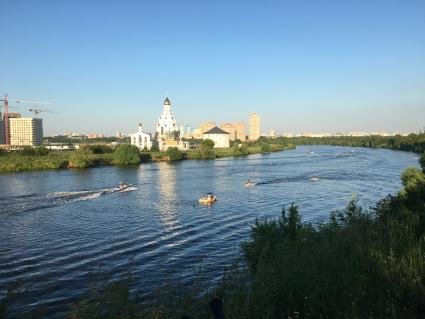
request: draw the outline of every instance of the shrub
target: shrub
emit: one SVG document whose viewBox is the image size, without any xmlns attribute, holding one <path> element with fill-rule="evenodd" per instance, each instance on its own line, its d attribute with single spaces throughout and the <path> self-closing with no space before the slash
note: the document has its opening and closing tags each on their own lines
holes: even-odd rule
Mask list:
<svg viewBox="0 0 425 319">
<path fill-rule="evenodd" d="M 120 165 L 124 165 L 139 164 L 140 162 L 140 157 L 139 150 L 136 146 L 128 144 L 122 144 L 115 150 L 114 155 L 114 163 Z"/>
<path fill-rule="evenodd" d="M 82 147 L 89 149 L 92 153 L 93 154 L 101 154 L 112 153 L 113 151 L 113 149 L 109 146 L 102 144 L 95 144 L 91 145 L 85 145 Z"/>
<path fill-rule="evenodd" d="M 240 154 L 243 155 L 248 155 L 249 153 L 248 148 L 244 143 L 239 149 Z"/>
<path fill-rule="evenodd" d="M 261 152 L 264 153 L 269 153 L 270 151 L 270 145 L 266 143 L 267 144 L 262 144 L 261 147 Z"/>
<path fill-rule="evenodd" d="M 85 168 L 94 165 L 94 163 L 91 159 L 90 157 L 91 153 L 88 149 L 83 148 L 73 152 L 69 159 L 68 167 L 73 168 Z"/>
<path fill-rule="evenodd" d="M 241 144 L 234 144 L 233 149 L 233 155 L 236 156 L 241 156 L 248 155 L 249 153 L 247 146 L 244 144 L 243 143 L 240 147 L 239 145 Z"/>
<path fill-rule="evenodd" d="M 216 156 L 213 149 L 207 146 L 201 145 L 200 150 L 199 148 L 200 154 L 202 159 L 215 159 L 216 157 Z"/>
<path fill-rule="evenodd" d="M 144 153 L 140 153 L 140 158 L 141 162 L 147 162 L 152 161 L 152 157 L 151 153 L 146 152 Z"/>
<path fill-rule="evenodd" d="M 24 146 L 19 152 L 20 155 L 29 156 L 34 156 L 35 154 L 34 148 L 30 146 Z"/>
<path fill-rule="evenodd" d="M 44 146 L 39 146 L 34 148 L 34 154 L 35 156 L 39 156 L 48 155 L 49 154 L 49 150 Z"/>
<path fill-rule="evenodd" d="M 214 145 L 215 145 L 214 141 L 213 141 L 210 139 L 206 139 L 201 142 L 201 146 L 203 146 L 207 148 L 213 149 Z"/>
<path fill-rule="evenodd" d="M 180 152 L 177 147 L 170 147 L 167 149 L 166 156 L 168 156 L 169 157 L 171 161 L 175 161 L 182 160 L 184 157 L 184 153 Z"/>
<path fill-rule="evenodd" d="M 158 146 L 156 143 L 152 145 L 150 151 L 153 152 L 159 152 L 160 151 Z"/>
</svg>

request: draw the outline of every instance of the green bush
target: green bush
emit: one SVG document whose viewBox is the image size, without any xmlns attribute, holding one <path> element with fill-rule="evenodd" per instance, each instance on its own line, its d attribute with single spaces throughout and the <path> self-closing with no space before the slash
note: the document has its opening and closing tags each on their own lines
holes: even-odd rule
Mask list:
<svg viewBox="0 0 425 319">
<path fill-rule="evenodd" d="M 151 147 L 150 152 L 158 152 L 160 151 L 158 146 L 155 142 Z"/>
<path fill-rule="evenodd" d="M 102 154 L 113 153 L 113 149 L 111 147 L 104 144 L 86 144 L 88 145 L 84 145 L 83 147 L 91 151 L 92 154 Z"/>
<path fill-rule="evenodd" d="M 91 153 L 91 151 L 85 148 L 83 148 L 73 152 L 69 159 L 68 163 L 68 167 L 73 168 L 86 168 L 94 165 L 94 163 L 90 157 Z"/>
<path fill-rule="evenodd" d="M 184 157 L 184 153 L 180 152 L 177 147 L 169 147 L 166 152 L 166 156 L 168 156 L 169 157 L 171 161 L 178 161 L 183 159 Z"/>
<path fill-rule="evenodd" d="M 141 159 L 140 160 L 140 155 L 139 150 L 136 146 L 128 144 L 122 144 L 115 150 L 114 155 L 114 163 L 120 165 L 124 165 L 139 164 Z"/>
<path fill-rule="evenodd" d="M 243 144 L 239 149 L 240 154 L 243 155 L 248 155 L 249 153 L 249 152 L 248 148 L 246 144 Z"/>
<path fill-rule="evenodd" d="M 209 146 L 201 145 L 199 150 L 201 158 L 204 159 L 215 159 L 216 157 L 216 156 L 213 149 Z"/>
<path fill-rule="evenodd" d="M 30 146 L 25 146 L 20 150 L 18 152 L 19 154 L 25 156 L 34 156 L 35 154 L 34 148 Z"/>
<path fill-rule="evenodd" d="M 268 144 L 262 144 L 261 147 L 261 152 L 264 153 L 269 153 L 271 148 L 270 149 L 270 145 Z"/>
<path fill-rule="evenodd" d="M 152 154 L 148 152 L 142 152 L 144 153 L 140 153 L 140 158 L 141 162 L 148 162 L 152 161 Z"/>
<path fill-rule="evenodd" d="M 42 156 L 47 155 L 49 154 L 49 150 L 44 146 L 38 146 L 34 148 L 34 155 L 37 156 Z"/>
<path fill-rule="evenodd" d="M 214 141 L 213 141 L 210 139 L 206 139 L 201 142 L 201 146 L 203 146 L 207 148 L 213 149 L 215 144 Z"/>
</svg>

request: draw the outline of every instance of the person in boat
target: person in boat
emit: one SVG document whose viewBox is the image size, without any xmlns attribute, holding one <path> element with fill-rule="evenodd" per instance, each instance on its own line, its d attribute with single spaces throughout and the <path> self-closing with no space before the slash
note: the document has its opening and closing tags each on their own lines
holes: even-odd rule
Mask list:
<svg viewBox="0 0 425 319">
<path fill-rule="evenodd" d="M 124 182 L 120 182 L 118 186 L 118 187 L 120 191 L 125 189 L 129 187 L 129 185 Z"/>
<path fill-rule="evenodd" d="M 245 182 L 245 186 L 247 187 L 252 186 L 255 184 L 251 181 L 249 180 Z"/>
<path fill-rule="evenodd" d="M 217 197 L 212 194 L 214 193 L 206 193 L 203 197 L 199 199 L 199 202 L 204 203 L 211 203 L 215 201 L 216 201 Z"/>
</svg>

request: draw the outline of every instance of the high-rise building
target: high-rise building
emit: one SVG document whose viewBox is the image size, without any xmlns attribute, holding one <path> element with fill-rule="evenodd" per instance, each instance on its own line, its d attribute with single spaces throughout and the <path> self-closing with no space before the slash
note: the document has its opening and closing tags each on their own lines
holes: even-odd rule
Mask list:
<svg viewBox="0 0 425 319">
<path fill-rule="evenodd" d="M 202 123 L 200 126 L 200 130 L 202 134 L 203 134 L 208 131 L 215 127 L 216 127 L 216 123 L 214 122 L 205 122 L 207 123 Z"/>
<path fill-rule="evenodd" d="M 10 144 L 16 146 L 33 146 L 42 145 L 43 141 L 43 130 L 42 119 L 38 118 L 9 118 L 9 124 Z"/>
<path fill-rule="evenodd" d="M 234 125 L 236 132 L 236 139 L 241 141 L 245 141 L 246 139 L 246 127 L 245 122 L 241 121 L 243 122 L 235 123 Z"/>
<path fill-rule="evenodd" d="M 236 139 L 236 130 L 233 124 L 229 123 L 225 123 L 221 125 L 221 129 L 225 131 L 229 134 L 228 136 L 230 141 L 235 141 Z"/>
<path fill-rule="evenodd" d="M 187 125 L 186 128 L 186 136 L 188 137 L 192 136 L 191 135 L 192 130 L 190 125 Z"/>
<path fill-rule="evenodd" d="M 201 139 L 203 138 L 203 134 L 200 128 L 195 128 L 197 129 L 192 130 L 190 136 L 191 137 L 195 139 Z"/>
<path fill-rule="evenodd" d="M 232 141 L 238 140 L 242 141 L 246 141 L 245 124 L 244 122 L 240 122 L 238 123 L 226 123 L 221 125 L 221 129 L 229 133 L 229 140 Z"/>
<path fill-rule="evenodd" d="M 249 117 L 249 140 L 254 141 L 256 141 L 260 136 L 260 120 L 259 116 L 255 113 L 251 113 Z"/>
</svg>

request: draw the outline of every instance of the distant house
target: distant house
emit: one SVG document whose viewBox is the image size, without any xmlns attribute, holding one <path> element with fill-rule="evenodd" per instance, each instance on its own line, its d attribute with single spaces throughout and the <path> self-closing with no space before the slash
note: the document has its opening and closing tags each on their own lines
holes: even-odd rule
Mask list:
<svg viewBox="0 0 425 319">
<path fill-rule="evenodd" d="M 215 142 L 214 147 L 215 148 L 230 148 L 229 133 L 217 127 L 215 127 L 203 133 L 203 139 L 209 139 Z"/>
<path fill-rule="evenodd" d="M 136 146 L 141 150 L 145 149 L 150 150 L 152 146 L 151 137 L 151 135 L 146 133 L 142 132 L 142 125 L 143 124 L 139 123 L 139 130 L 137 133 L 131 134 L 131 144 Z"/>
</svg>

